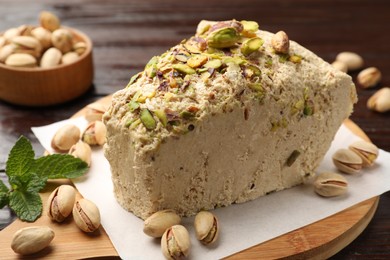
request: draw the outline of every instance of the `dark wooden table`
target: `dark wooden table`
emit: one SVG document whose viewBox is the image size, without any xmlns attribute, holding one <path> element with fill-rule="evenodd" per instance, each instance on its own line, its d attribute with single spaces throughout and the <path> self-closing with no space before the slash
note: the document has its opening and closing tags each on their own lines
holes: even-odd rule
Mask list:
<svg viewBox="0 0 390 260">
<path fill-rule="evenodd" d="M 151 56 L 159 54 L 194 33 L 197 23 L 202 19 L 216 20 L 237 19 L 254 20 L 259 22 L 261 29 L 273 32 L 280 30 L 286 31 L 289 37 L 316 53 L 326 61 L 332 62 L 339 51 L 355 51 L 364 57 L 366 66 L 376 66 L 382 71 L 383 77 L 380 85 L 374 89 L 364 90 L 358 87 L 359 101 L 351 118 L 369 137 L 378 147 L 390 152 L 390 113 L 381 114 L 370 111 L 366 108 L 367 99 L 379 88 L 390 85 L 390 0 L 319 0 L 315 1 L 305 0 L 292 1 L 276 0 L 257 1 L 253 0 L 226 1 L 208 0 L 187 1 L 135 0 L 131 1 L 79 0 L 40 1 L 18 0 L 0 0 L 0 31 L 23 24 L 36 24 L 39 11 L 48 10 L 57 14 L 65 25 L 77 28 L 90 36 L 94 45 L 94 65 L 95 71 L 94 84 L 86 94 L 74 101 L 61 105 L 42 108 L 32 108 L 16 106 L 0 101 L 0 175 L 4 180 L 5 163 L 10 149 L 20 135 L 26 135 L 32 142 L 37 155 L 43 153 L 43 149 L 32 134 L 30 127 L 43 125 L 68 118 L 89 103 L 123 88 L 131 76 L 142 69 Z M 390 259 L 390 191 L 381 196 L 379 207 L 373 219 L 365 231 L 352 243 L 336 255 L 333 259 Z M 9 221 L 9 211 L 0 210 L 0 228 Z M 357 72 L 351 74 L 355 80 Z"/>
</svg>

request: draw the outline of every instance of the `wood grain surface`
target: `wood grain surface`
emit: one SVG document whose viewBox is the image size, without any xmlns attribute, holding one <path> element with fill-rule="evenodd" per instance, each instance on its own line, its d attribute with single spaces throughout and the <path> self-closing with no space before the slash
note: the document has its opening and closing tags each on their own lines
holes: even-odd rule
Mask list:
<svg viewBox="0 0 390 260">
<path fill-rule="evenodd" d="M 375 113 L 366 108 L 367 99 L 376 91 L 385 86 L 390 86 L 390 66 L 389 35 L 390 0 L 294 0 L 242 0 L 238 1 L 228 0 L 223 1 L 211 0 L 185 1 L 169 0 L 165 1 L 153 0 L 114 1 L 94 0 L 79 1 L 75 0 L 0 0 L 0 31 L 23 24 L 36 24 L 38 12 L 48 10 L 57 14 L 65 25 L 79 29 L 90 37 L 94 45 L 93 55 L 95 76 L 94 83 L 85 95 L 71 102 L 62 105 L 43 108 L 33 108 L 16 106 L 0 101 L 0 179 L 4 180 L 5 163 L 10 149 L 20 135 L 26 135 L 32 142 L 36 154 L 43 154 L 43 149 L 31 132 L 30 127 L 44 125 L 68 118 L 88 104 L 120 89 L 125 86 L 132 75 L 142 69 L 151 56 L 161 53 L 170 47 L 193 34 L 197 23 L 202 19 L 221 20 L 234 18 L 259 21 L 261 29 L 272 31 L 284 30 L 291 39 L 298 42 L 329 62 L 333 61 L 339 51 L 354 51 L 362 55 L 365 61 L 365 66 L 377 66 L 382 72 L 381 84 L 373 89 L 363 89 L 357 86 L 359 100 L 355 107 L 351 118 L 368 136 L 375 144 L 386 151 L 390 151 L 390 113 Z M 390 259 L 390 191 L 382 195 L 373 219 L 363 233 L 348 246 L 335 255 L 331 259 Z M 0 210 L 0 230 L 14 217 L 8 209 Z M 358 71 L 350 73 L 355 81 Z"/>
</svg>

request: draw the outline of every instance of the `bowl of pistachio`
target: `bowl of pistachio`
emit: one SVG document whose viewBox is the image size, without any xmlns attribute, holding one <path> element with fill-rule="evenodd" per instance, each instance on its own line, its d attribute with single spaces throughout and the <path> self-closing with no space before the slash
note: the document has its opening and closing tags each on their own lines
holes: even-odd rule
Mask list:
<svg viewBox="0 0 390 260">
<path fill-rule="evenodd" d="M 93 76 L 92 43 L 88 36 L 80 31 L 73 28 L 62 26 L 58 17 L 51 13 L 45 11 L 40 13 L 38 26 L 24 25 L 6 30 L 0 34 L 0 99 L 9 103 L 27 106 L 48 106 L 67 102 L 80 96 L 92 86 Z"/>
</svg>

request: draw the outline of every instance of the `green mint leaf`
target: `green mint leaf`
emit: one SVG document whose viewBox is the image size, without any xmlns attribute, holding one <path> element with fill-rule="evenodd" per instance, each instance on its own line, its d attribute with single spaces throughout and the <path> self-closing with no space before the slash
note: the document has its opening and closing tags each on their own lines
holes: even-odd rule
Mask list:
<svg viewBox="0 0 390 260">
<path fill-rule="evenodd" d="M 83 161 L 70 155 L 66 154 L 54 154 L 38 158 L 35 162 L 36 166 L 36 174 L 42 178 L 50 179 L 67 178 L 74 178 L 82 176 L 88 169 L 88 165 Z"/>
<path fill-rule="evenodd" d="M 7 186 L 0 180 L 0 209 L 7 205 L 9 200 L 9 190 Z"/>
<path fill-rule="evenodd" d="M 21 220 L 31 222 L 35 221 L 41 214 L 42 210 L 42 202 L 40 197 L 38 193 L 34 192 L 20 191 L 16 190 L 11 193 L 9 199 L 9 206 L 16 214 Z"/>
<path fill-rule="evenodd" d="M 34 158 L 35 154 L 31 144 L 29 140 L 22 135 L 17 141 L 11 150 L 6 164 L 6 173 L 8 177 L 24 175 L 34 169 Z M 11 187 L 14 184 L 10 181 Z"/>
<path fill-rule="evenodd" d="M 47 179 L 45 178 L 40 177 L 36 174 L 31 172 L 31 173 L 26 174 L 18 176 L 18 175 L 9 177 L 9 181 L 13 183 L 15 187 L 15 189 L 13 190 L 32 192 L 38 192 L 45 187 Z"/>
</svg>

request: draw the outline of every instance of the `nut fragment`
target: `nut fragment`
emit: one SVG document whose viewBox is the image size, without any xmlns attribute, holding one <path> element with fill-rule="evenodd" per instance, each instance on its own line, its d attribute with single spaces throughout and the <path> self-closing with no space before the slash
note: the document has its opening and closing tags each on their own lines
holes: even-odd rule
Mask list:
<svg viewBox="0 0 390 260">
<path fill-rule="evenodd" d="M 70 148 L 69 153 L 71 155 L 82 160 L 87 163 L 88 166 L 92 165 L 91 164 L 91 154 L 92 152 L 90 147 L 87 143 L 80 141 L 79 141 Z"/>
<path fill-rule="evenodd" d="M 80 131 L 78 127 L 74 125 L 66 125 L 57 130 L 51 142 L 51 146 L 55 149 L 61 151 L 67 151 L 75 144 L 79 141 L 80 137 Z"/>
<path fill-rule="evenodd" d="M 278 53 L 280 53 L 287 54 L 289 49 L 289 39 L 287 34 L 283 31 L 280 31 L 273 35 L 271 42 L 273 49 Z"/>
<path fill-rule="evenodd" d="M 156 212 L 150 216 L 144 221 L 144 225 L 143 232 L 147 235 L 153 237 L 161 237 L 167 229 L 174 225 L 176 225 L 180 223 L 181 219 L 179 215 L 177 215 L 175 211 L 168 209 L 167 210 L 163 210 Z"/>
<path fill-rule="evenodd" d="M 166 230 L 163 235 L 161 239 L 161 246 L 162 252 L 166 259 L 181 259 L 188 256 L 191 245 L 190 242 L 189 234 L 187 230 L 184 226 L 180 225 L 174 225 Z"/>
<path fill-rule="evenodd" d="M 16 53 L 9 55 L 5 61 L 5 64 L 12 67 L 25 67 L 27 68 L 36 67 L 37 63 L 36 59 L 32 55 L 25 53 Z"/>
<path fill-rule="evenodd" d="M 52 38 L 51 38 L 53 46 L 60 50 L 63 54 L 64 54 L 72 50 L 72 45 L 73 47 L 72 41 L 73 37 L 69 30 L 63 29 L 56 29 L 52 34 Z"/>
<path fill-rule="evenodd" d="M 106 127 L 103 122 L 99 121 L 95 121 L 90 123 L 89 124 L 85 130 L 82 135 L 82 140 L 86 143 L 90 145 L 103 145 L 106 141 L 106 131 L 107 133 Z"/>
<path fill-rule="evenodd" d="M 219 232 L 219 223 L 217 217 L 211 213 L 206 211 L 201 211 L 196 215 L 194 223 L 195 230 L 197 239 L 203 243 L 204 244 L 211 244 L 215 242 L 217 240 Z"/>
<path fill-rule="evenodd" d="M 380 81 L 382 76 L 380 70 L 375 67 L 370 67 L 363 70 L 358 74 L 357 79 L 358 83 L 364 88 L 368 88 L 376 86 Z"/>
<path fill-rule="evenodd" d="M 329 172 L 326 172 L 319 174 L 316 178 L 314 182 L 314 188 L 316 193 L 322 196 L 327 197 L 338 196 L 343 194 L 347 192 L 348 183 L 346 179 L 342 175 L 335 173 Z"/>
<path fill-rule="evenodd" d="M 344 63 L 347 65 L 348 71 L 356 70 L 362 68 L 364 64 L 363 58 L 359 55 L 353 52 L 340 52 L 336 57 L 336 61 L 339 61 Z"/>
<path fill-rule="evenodd" d="M 46 226 L 35 226 L 23 228 L 17 231 L 14 235 L 11 243 L 11 247 L 13 251 L 19 254 L 24 255 L 32 254 L 40 251 L 47 247 L 50 244 L 54 237 L 54 231 L 50 228 Z"/>
<path fill-rule="evenodd" d="M 48 49 L 42 56 L 41 60 L 40 65 L 42 68 L 48 68 L 56 66 L 61 62 L 62 55 L 61 51 L 56 48 L 52 47 L 53 48 Z"/>
<path fill-rule="evenodd" d="M 333 156 L 332 158 L 335 165 L 339 170 L 345 173 L 353 174 L 357 173 L 361 170 L 363 163 L 362 159 L 356 154 L 352 151 L 347 149 L 339 149 Z"/>
<path fill-rule="evenodd" d="M 50 195 L 48 199 L 48 206 L 47 213 L 50 218 L 55 221 L 60 222 L 64 221 L 67 216 L 69 216 L 72 211 L 75 200 L 76 192 L 72 186 L 68 185 L 61 185 L 54 190 Z"/>
<path fill-rule="evenodd" d="M 369 166 L 373 165 L 374 161 L 377 159 L 378 155 L 379 152 L 378 147 L 371 143 L 361 140 L 353 143 L 349 146 L 349 150 L 350 149 L 356 153 L 362 159 L 363 163 L 363 167 Z"/>
<path fill-rule="evenodd" d="M 92 201 L 83 198 L 78 200 L 77 200 L 73 208 L 73 217 L 76 224 L 82 231 L 88 232 L 92 232 L 98 229 L 100 225 L 100 213 L 98 208 L 97 207 Z"/>
<path fill-rule="evenodd" d="M 390 111 L 390 88 L 388 87 L 384 87 L 378 91 L 369 98 L 367 102 L 367 107 L 372 110 L 374 110 L 378 112 L 385 112 Z"/>
<path fill-rule="evenodd" d="M 39 20 L 42 27 L 52 32 L 60 28 L 60 21 L 58 17 L 52 13 L 47 11 L 44 11 L 40 13 Z"/>
<path fill-rule="evenodd" d="M 331 65 L 338 70 L 346 73 L 348 71 L 348 67 L 344 62 L 340 61 L 336 61 L 338 60 L 334 61 Z"/>
</svg>

